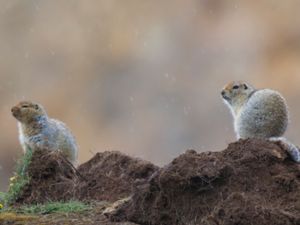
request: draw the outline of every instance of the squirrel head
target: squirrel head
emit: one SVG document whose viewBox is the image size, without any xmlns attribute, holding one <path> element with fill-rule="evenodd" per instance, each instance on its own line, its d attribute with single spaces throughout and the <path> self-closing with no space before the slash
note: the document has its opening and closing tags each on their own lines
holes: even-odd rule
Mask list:
<svg viewBox="0 0 300 225">
<path fill-rule="evenodd" d="M 39 120 L 41 117 L 46 116 L 47 116 L 46 112 L 43 107 L 39 104 L 28 101 L 20 101 L 16 106 L 12 107 L 11 111 L 13 116 L 19 121 L 22 123 L 28 123 Z"/>
<path fill-rule="evenodd" d="M 236 115 L 244 103 L 248 100 L 251 95 L 255 90 L 252 86 L 244 82 L 240 81 L 235 81 L 233 82 L 228 83 L 230 84 L 225 85 L 221 92 L 222 97 L 224 101 L 229 107 L 233 112 Z"/>
</svg>

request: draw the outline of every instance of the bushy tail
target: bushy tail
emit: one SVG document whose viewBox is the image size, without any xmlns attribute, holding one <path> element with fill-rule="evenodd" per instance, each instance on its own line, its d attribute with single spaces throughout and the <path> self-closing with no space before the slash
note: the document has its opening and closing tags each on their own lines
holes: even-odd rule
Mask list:
<svg viewBox="0 0 300 225">
<path fill-rule="evenodd" d="M 273 137 L 269 139 L 269 140 L 273 142 L 280 142 L 282 146 L 286 149 L 290 156 L 295 162 L 300 163 L 300 148 L 295 145 L 286 139 L 287 138 L 281 137 Z"/>
</svg>

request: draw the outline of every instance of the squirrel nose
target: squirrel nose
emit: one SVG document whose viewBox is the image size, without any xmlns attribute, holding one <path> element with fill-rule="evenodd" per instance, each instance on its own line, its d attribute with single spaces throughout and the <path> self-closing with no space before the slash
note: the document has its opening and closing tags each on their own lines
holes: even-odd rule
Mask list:
<svg viewBox="0 0 300 225">
<path fill-rule="evenodd" d="M 227 93 L 223 90 L 221 93 L 222 96 L 224 97 L 226 94 Z"/>
<path fill-rule="evenodd" d="M 11 111 L 14 117 L 15 116 L 17 115 L 19 110 L 18 111 L 18 107 L 13 107 L 12 106 Z"/>
</svg>

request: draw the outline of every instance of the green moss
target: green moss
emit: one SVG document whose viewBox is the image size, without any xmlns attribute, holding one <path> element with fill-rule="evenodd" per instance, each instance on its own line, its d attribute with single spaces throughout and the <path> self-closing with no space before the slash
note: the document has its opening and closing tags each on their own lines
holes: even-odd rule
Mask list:
<svg viewBox="0 0 300 225">
<path fill-rule="evenodd" d="M 42 214 L 61 213 L 66 213 L 83 212 L 91 209 L 91 206 L 79 201 L 70 201 L 68 202 L 52 202 L 44 204 L 28 205 L 21 206 L 18 210 L 19 213 L 30 214 Z"/>
<path fill-rule="evenodd" d="M 28 168 L 32 158 L 33 153 L 32 153 L 31 149 L 28 149 L 21 159 L 17 162 L 15 176 L 11 178 L 10 184 L 8 192 L 4 195 L 4 203 L 6 206 L 12 204 L 17 198 L 21 192 L 24 186 L 29 183 Z"/>
</svg>

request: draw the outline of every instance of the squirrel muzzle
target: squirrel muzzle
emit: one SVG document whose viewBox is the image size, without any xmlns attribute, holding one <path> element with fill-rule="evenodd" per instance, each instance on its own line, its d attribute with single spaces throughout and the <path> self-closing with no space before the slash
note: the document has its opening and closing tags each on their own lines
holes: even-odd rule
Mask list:
<svg viewBox="0 0 300 225">
<path fill-rule="evenodd" d="M 224 89 L 221 93 L 223 99 L 229 102 L 231 100 L 230 97 L 228 97 L 225 90 Z"/>
<path fill-rule="evenodd" d="M 15 106 L 13 107 L 12 107 L 11 111 L 13 116 L 17 119 L 20 118 L 20 112 L 21 114 L 20 109 L 20 108 L 16 106 Z"/>
</svg>

